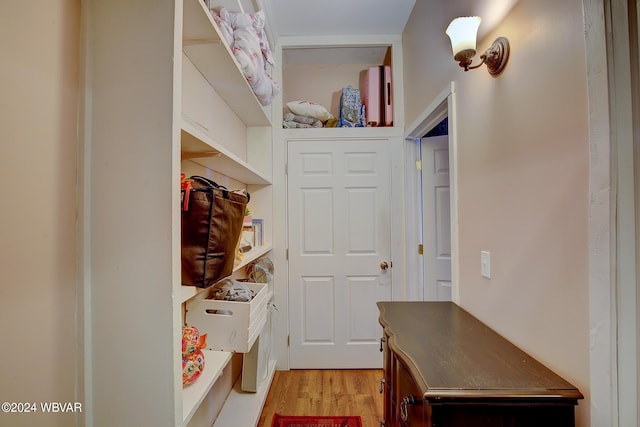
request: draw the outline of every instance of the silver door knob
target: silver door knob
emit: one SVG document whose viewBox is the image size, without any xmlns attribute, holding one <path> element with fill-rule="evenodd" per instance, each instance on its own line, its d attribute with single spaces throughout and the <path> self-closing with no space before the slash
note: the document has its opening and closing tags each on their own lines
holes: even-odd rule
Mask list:
<svg viewBox="0 0 640 427">
<path fill-rule="evenodd" d="M 380 268 L 383 270 L 387 270 L 389 268 L 389 264 L 385 261 L 384 261 L 380 263 Z"/>
</svg>

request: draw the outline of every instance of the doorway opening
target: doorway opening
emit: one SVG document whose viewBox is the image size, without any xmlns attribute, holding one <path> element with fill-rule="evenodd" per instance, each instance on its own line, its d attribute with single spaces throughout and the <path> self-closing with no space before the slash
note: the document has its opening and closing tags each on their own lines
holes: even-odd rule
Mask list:
<svg viewBox="0 0 640 427">
<path fill-rule="evenodd" d="M 405 184 L 408 193 L 416 196 L 407 198 L 407 225 L 408 235 L 406 251 L 407 257 L 408 298 L 414 300 L 449 300 L 457 302 L 459 298 L 458 283 L 458 244 L 457 177 L 457 151 L 454 83 L 452 81 L 431 103 L 417 119 L 408 127 L 406 151 L 407 178 Z M 429 173 L 431 178 L 423 180 Z M 415 162 L 416 168 L 409 167 Z"/>
<path fill-rule="evenodd" d="M 448 121 L 446 116 L 441 122 L 423 136 L 419 141 L 420 169 L 420 189 L 421 209 L 420 213 L 421 221 L 420 225 L 422 240 L 422 293 L 424 301 L 452 301 L 451 264 L 451 236 L 450 183 Z"/>
</svg>

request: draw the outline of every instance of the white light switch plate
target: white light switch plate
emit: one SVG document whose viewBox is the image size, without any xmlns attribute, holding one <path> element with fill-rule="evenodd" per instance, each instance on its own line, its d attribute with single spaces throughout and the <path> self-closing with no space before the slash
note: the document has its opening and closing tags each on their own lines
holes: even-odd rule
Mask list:
<svg viewBox="0 0 640 427">
<path fill-rule="evenodd" d="M 491 278 L 491 263 L 490 252 L 486 251 L 481 251 L 481 273 L 482 277 L 489 278 Z"/>
</svg>

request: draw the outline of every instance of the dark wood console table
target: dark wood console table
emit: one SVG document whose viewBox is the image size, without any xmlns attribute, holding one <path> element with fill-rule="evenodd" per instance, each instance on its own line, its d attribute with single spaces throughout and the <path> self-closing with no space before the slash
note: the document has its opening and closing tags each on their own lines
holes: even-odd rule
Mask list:
<svg viewBox="0 0 640 427">
<path fill-rule="evenodd" d="M 557 427 L 574 426 L 574 410 L 578 400 L 584 398 L 578 389 L 531 357 L 454 303 L 446 302 L 379 302 L 380 322 L 384 329 L 381 348 L 384 352 L 384 377 L 381 382 L 385 405 L 383 426 L 402 427 Z"/>
</svg>

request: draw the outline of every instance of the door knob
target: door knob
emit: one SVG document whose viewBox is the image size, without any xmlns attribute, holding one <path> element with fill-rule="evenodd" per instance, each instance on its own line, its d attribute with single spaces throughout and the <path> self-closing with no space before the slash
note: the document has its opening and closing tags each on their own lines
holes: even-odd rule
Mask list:
<svg viewBox="0 0 640 427">
<path fill-rule="evenodd" d="M 383 270 L 387 270 L 389 268 L 389 264 L 385 261 L 384 261 L 380 263 L 380 268 Z"/>
</svg>

